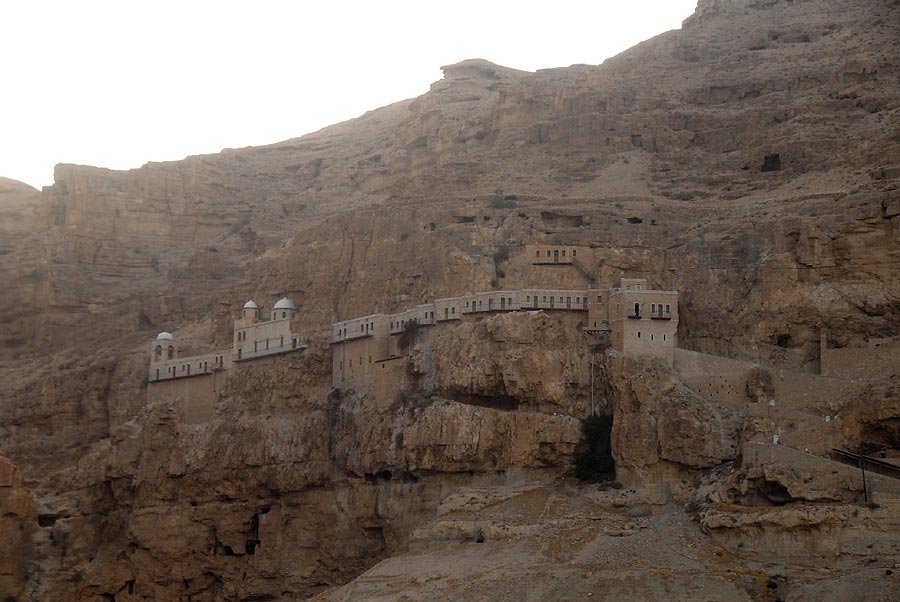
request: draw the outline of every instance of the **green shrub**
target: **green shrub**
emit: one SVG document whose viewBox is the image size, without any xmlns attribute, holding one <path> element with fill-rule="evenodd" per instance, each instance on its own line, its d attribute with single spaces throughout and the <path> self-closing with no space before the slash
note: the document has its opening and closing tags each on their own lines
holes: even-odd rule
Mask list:
<svg viewBox="0 0 900 602">
<path fill-rule="evenodd" d="M 407 349 L 415 340 L 418 334 L 420 325 L 417 319 L 414 318 L 403 323 L 403 330 L 399 336 L 399 344 L 402 349 Z"/>
<path fill-rule="evenodd" d="M 612 417 L 606 416 L 589 416 L 582 421 L 582 430 L 587 446 L 586 451 L 575 460 L 575 475 L 579 480 L 590 483 L 597 483 L 615 480 L 615 462 L 611 452 L 611 445 Z"/>
</svg>

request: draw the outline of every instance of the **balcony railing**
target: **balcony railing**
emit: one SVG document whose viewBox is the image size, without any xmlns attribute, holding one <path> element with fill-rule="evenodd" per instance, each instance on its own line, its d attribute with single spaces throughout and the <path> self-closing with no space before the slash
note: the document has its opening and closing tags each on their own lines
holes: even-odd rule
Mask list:
<svg viewBox="0 0 900 602">
<path fill-rule="evenodd" d="M 632 309 L 628 311 L 628 318 L 633 319 L 640 319 L 642 318 L 641 311 Z"/>
<path fill-rule="evenodd" d="M 672 320 L 672 312 L 670 311 L 658 310 L 651 313 L 651 319 L 660 320 Z"/>
</svg>

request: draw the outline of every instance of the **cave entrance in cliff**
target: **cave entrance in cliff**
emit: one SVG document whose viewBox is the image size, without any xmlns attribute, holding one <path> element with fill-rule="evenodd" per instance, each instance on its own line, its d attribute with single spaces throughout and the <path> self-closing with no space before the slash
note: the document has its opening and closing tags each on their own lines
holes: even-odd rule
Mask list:
<svg viewBox="0 0 900 602">
<path fill-rule="evenodd" d="M 583 440 L 580 446 L 583 452 L 575 460 L 575 476 L 580 480 L 590 483 L 610 482 L 616 480 L 616 468 L 611 446 L 611 437 L 613 425 L 613 417 L 593 415 L 585 418 L 582 422 L 582 428 Z"/>
<path fill-rule="evenodd" d="M 781 171 L 782 167 L 782 163 L 780 154 L 772 154 L 764 156 L 764 161 L 761 170 L 763 172 L 770 172 Z"/>
</svg>

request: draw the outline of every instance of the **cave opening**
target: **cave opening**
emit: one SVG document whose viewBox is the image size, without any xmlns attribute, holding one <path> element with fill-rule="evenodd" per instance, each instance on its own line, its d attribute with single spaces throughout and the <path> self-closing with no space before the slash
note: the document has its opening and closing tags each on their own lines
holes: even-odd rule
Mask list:
<svg viewBox="0 0 900 602">
<path fill-rule="evenodd" d="M 597 483 L 614 481 L 616 477 L 615 460 L 612 453 L 611 444 L 611 437 L 613 425 L 613 416 L 597 416 L 587 416 L 582 422 L 582 432 L 584 439 L 582 445 L 583 451 L 575 460 L 575 475 L 579 480 L 589 483 Z"/>
<path fill-rule="evenodd" d="M 54 526 L 57 520 L 57 516 L 52 514 L 38 514 L 38 523 L 40 527 L 50 527 Z"/>
<path fill-rule="evenodd" d="M 763 172 L 770 172 L 781 171 L 782 166 L 780 154 L 772 154 L 764 156 L 764 161 L 761 170 Z"/>
<path fill-rule="evenodd" d="M 245 546 L 245 553 L 248 555 L 254 555 L 258 545 L 260 544 L 259 529 L 259 513 L 255 513 L 251 519 L 251 522 L 249 530 L 246 535 Z"/>
<path fill-rule="evenodd" d="M 377 483 L 379 481 L 390 481 L 393 477 L 392 473 L 388 470 L 383 470 L 373 473 L 365 473 L 364 477 L 367 482 L 371 484 Z"/>
</svg>

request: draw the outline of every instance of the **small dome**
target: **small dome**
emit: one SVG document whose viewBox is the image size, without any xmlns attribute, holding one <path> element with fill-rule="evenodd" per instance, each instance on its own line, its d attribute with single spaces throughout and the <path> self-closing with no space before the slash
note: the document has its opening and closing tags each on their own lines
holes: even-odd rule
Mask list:
<svg viewBox="0 0 900 602">
<path fill-rule="evenodd" d="M 297 308 L 293 301 L 286 297 L 282 297 L 274 306 L 274 310 L 282 310 L 284 309 L 296 311 Z"/>
<path fill-rule="evenodd" d="M 157 335 L 156 339 L 159 340 L 173 340 L 173 335 L 168 332 L 162 332 Z"/>
<path fill-rule="evenodd" d="M 258 305 L 252 300 L 248 300 L 244 305 L 243 308 L 246 309 L 258 309 Z"/>
</svg>

